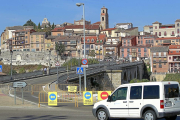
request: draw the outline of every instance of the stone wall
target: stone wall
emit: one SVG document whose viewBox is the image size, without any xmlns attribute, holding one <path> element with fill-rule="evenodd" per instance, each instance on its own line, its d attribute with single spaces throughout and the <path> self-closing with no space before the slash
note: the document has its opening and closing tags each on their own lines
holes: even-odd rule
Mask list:
<svg viewBox="0 0 180 120">
<path fill-rule="evenodd" d="M 49 66 L 49 52 L 38 52 L 22 51 L 14 51 L 12 57 L 12 65 L 37 65 L 41 64 L 42 65 Z M 10 66 L 11 61 L 11 57 L 10 52 L 2 52 L 2 55 L 1 53 L 0 58 L 3 58 L 3 63 L 5 64 L 9 64 Z M 50 63 L 52 67 L 55 67 L 55 63 L 57 62 L 57 57 L 55 51 L 51 51 L 50 58 Z M 60 57 L 58 59 L 58 60 L 60 64 L 62 64 L 66 61 L 59 59 Z"/>
</svg>

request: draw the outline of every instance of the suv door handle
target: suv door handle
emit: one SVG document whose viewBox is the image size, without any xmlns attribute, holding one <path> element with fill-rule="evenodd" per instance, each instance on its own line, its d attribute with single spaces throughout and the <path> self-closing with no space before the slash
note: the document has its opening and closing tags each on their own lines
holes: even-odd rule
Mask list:
<svg viewBox="0 0 180 120">
<path fill-rule="evenodd" d="M 135 101 L 130 101 L 128 102 L 133 103 Z"/>
<path fill-rule="evenodd" d="M 127 101 L 123 101 L 123 103 L 127 103 Z"/>
</svg>

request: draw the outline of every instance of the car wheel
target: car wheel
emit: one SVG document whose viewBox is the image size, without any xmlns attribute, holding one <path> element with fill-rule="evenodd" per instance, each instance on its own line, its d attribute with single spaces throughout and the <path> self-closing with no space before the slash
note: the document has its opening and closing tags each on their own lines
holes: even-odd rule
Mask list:
<svg viewBox="0 0 180 120">
<path fill-rule="evenodd" d="M 154 111 L 152 110 L 147 110 L 144 114 L 143 116 L 144 120 L 156 120 L 157 118 L 157 117 Z"/>
<path fill-rule="evenodd" d="M 176 120 L 177 116 L 176 114 L 175 116 L 167 117 L 164 119 L 169 120 Z"/>
<path fill-rule="evenodd" d="M 108 120 L 108 116 L 105 110 L 103 109 L 99 109 L 97 112 L 97 119 L 100 120 Z"/>
</svg>

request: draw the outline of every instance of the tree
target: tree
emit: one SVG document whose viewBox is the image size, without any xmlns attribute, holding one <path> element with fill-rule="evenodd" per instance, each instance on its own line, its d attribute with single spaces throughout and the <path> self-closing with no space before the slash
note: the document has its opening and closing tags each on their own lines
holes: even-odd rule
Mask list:
<svg viewBox="0 0 180 120">
<path fill-rule="evenodd" d="M 31 20 L 31 19 L 27 21 L 23 26 L 36 26 L 36 24 L 32 21 Z"/>
<path fill-rule="evenodd" d="M 55 48 L 57 54 L 62 57 L 63 54 L 65 50 L 65 48 L 64 44 L 58 43 L 56 43 Z"/>
<path fill-rule="evenodd" d="M 89 56 L 94 57 L 95 57 L 95 50 L 91 50 L 89 54 Z"/>
<path fill-rule="evenodd" d="M 52 29 L 56 28 L 55 27 L 54 22 L 52 25 Z"/>
<path fill-rule="evenodd" d="M 39 21 L 38 28 L 39 29 L 41 29 L 40 23 Z"/>
</svg>

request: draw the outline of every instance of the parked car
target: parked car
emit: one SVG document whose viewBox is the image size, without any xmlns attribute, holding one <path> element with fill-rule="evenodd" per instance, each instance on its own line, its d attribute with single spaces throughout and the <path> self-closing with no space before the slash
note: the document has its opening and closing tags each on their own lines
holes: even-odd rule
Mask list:
<svg viewBox="0 0 180 120">
<path fill-rule="evenodd" d="M 175 120 L 178 114 L 180 114 L 180 109 L 179 88 L 179 83 L 174 81 L 167 81 L 165 82 L 151 82 L 137 83 L 125 84 L 121 85 L 105 100 L 95 103 L 92 111 L 94 116 L 99 120 L 106 120 L 109 118 L 142 118 L 145 120 L 155 120 L 158 118 L 164 118 L 167 120 Z"/>
</svg>

